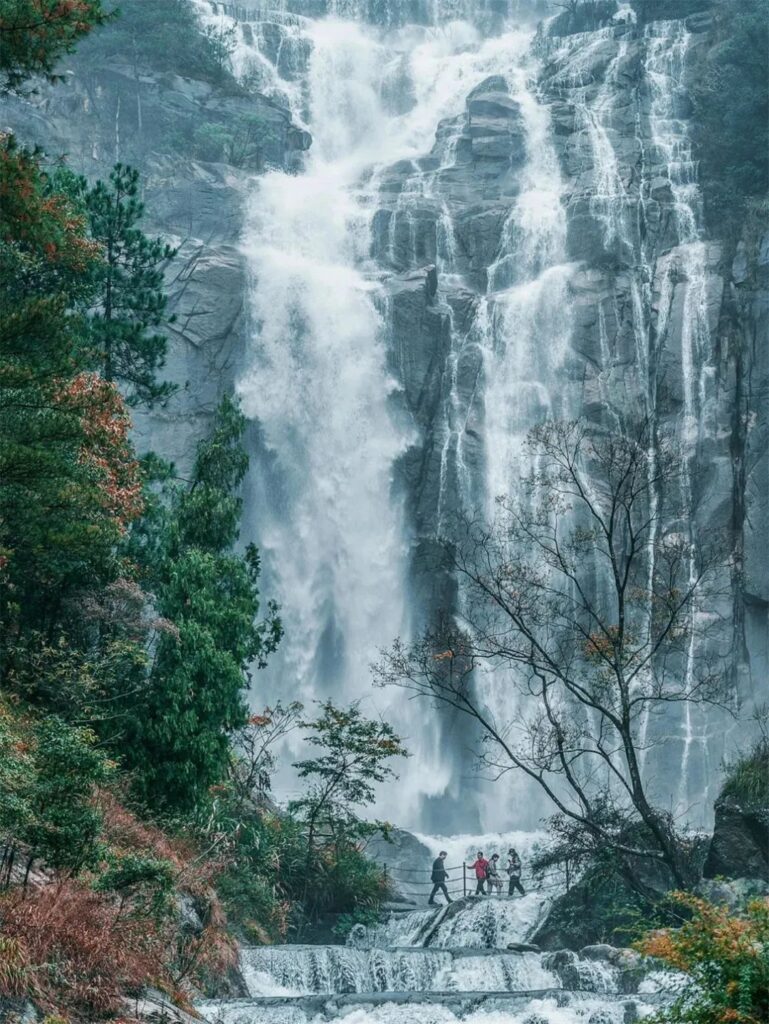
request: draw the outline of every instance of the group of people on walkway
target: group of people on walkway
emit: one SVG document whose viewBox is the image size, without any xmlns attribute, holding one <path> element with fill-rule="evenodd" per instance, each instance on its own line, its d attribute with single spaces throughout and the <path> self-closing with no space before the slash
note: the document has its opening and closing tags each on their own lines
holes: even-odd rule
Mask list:
<svg viewBox="0 0 769 1024">
<path fill-rule="evenodd" d="M 488 861 L 484 856 L 483 851 L 478 851 L 476 861 L 469 867 L 475 872 L 476 884 L 475 895 L 491 895 L 495 892 L 501 896 L 503 888 L 499 854 L 494 853 Z M 434 905 L 437 892 L 442 892 L 448 903 L 452 902 L 446 884 L 449 876 L 445 867 L 446 851 L 441 851 L 433 863 L 431 877 L 433 888 L 428 901 L 428 905 Z M 508 880 L 508 896 L 512 897 L 516 891 L 525 896 L 525 891 L 520 881 L 522 868 L 521 860 L 515 848 L 509 848 L 504 872 Z"/>
</svg>

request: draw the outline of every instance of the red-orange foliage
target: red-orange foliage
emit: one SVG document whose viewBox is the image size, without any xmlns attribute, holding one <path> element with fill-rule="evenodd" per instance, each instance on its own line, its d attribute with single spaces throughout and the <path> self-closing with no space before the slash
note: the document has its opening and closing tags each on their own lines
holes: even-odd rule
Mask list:
<svg viewBox="0 0 769 1024">
<path fill-rule="evenodd" d="M 764 1024 L 769 1018 L 769 900 L 757 900 L 749 904 L 743 914 L 734 914 L 726 907 L 713 905 L 701 898 L 687 893 L 673 893 L 674 900 L 690 912 L 692 918 L 677 929 L 664 929 L 650 933 L 637 945 L 640 951 L 690 975 L 695 985 L 694 990 L 659 1015 L 656 1020 L 673 1024 Z"/>
<path fill-rule="evenodd" d="M 126 913 L 124 903 L 110 893 L 92 889 L 93 877 L 60 878 L 46 886 L 9 890 L 0 897 L 0 996 L 31 998 L 47 1012 L 82 1021 L 120 1012 L 124 998 L 150 984 L 172 994 L 177 1003 L 186 998 L 182 987 L 189 981 L 222 974 L 233 967 L 237 959 L 236 948 L 226 929 L 226 918 L 210 882 L 221 866 L 209 850 L 201 852 L 189 839 L 171 837 L 155 826 L 137 819 L 109 790 L 99 790 L 95 797 L 105 820 L 102 839 L 114 855 L 137 853 L 169 861 L 177 871 L 177 891 L 193 898 L 202 913 L 203 927 L 198 933 L 181 929 L 173 914 L 162 919 L 150 915 Z"/>
<path fill-rule="evenodd" d="M 62 195 L 47 195 L 45 191 L 45 175 L 33 153 L 17 147 L 9 136 L 0 133 L 0 237 L 4 241 L 21 244 L 62 269 L 74 273 L 83 273 L 90 264 L 101 258 L 98 243 L 86 237 L 84 218 L 73 211 L 69 198 Z"/>
<path fill-rule="evenodd" d="M 118 1012 L 124 994 L 150 984 L 168 984 L 164 967 L 167 938 L 152 921 L 123 919 L 118 922 L 115 904 L 80 881 L 67 880 L 28 892 L 12 891 L 0 898 L 0 913 L 3 937 L 16 943 L 28 977 L 25 994 L 34 996 L 45 1010 L 70 1013 L 85 1020 L 93 1013 L 104 1014 Z M 3 974 L 0 970 L 0 992 L 5 995 L 19 995 L 19 991 L 3 991 Z"/>
<path fill-rule="evenodd" d="M 114 384 L 91 372 L 83 372 L 63 386 L 59 394 L 59 401 L 62 406 L 76 412 L 80 416 L 84 440 L 81 449 L 81 461 L 95 471 L 102 495 L 102 508 L 114 519 L 120 533 L 124 533 L 129 523 L 138 517 L 143 510 L 141 474 L 129 438 L 131 420 L 122 397 Z"/>
</svg>

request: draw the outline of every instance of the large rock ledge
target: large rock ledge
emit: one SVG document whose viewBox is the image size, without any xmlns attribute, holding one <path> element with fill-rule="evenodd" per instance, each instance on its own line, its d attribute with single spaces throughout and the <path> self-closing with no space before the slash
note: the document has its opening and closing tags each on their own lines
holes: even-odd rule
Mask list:
<svg viewBox="0 0 769 1024">
<path fill-rule="evenodd" d="M 769 808 L 750 808 L 729 797 L 720 797 L 715 806 L 715 827 L 703 872 L 706 879 L 713 879 L 720 876 L 730 879 L 754 879 L 769 882 Z"/>
</svg>

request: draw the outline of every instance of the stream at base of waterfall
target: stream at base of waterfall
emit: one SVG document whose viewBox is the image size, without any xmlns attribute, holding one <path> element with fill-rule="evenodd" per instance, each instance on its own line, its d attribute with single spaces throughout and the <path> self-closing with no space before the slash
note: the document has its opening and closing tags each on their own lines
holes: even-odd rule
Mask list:
<svg viewBox="0 0 769 1024">
<path fill-rule="evenodd" d="M 304 1024 L 341 1019 L 350 1024 L 448 1024 L 459 1019 L 474 1024 L 632 1024 L 648 1015 L 681 984 L 681 979 L 642 964 L 638 954 L 609 947 L 587 947 L 580 953 L 568 951 L 540 952 L 526 946 L 562 885 L 551 873 L 535 880 L 526 864 L 542 842 L 542 834 L 517 834 L 420 838 L 432 855 L 445 848 L 454 903 L 426 907 L 431 861 L 421 866 L 422 883 L 410 877 L 404 885 L 422 884 L 425 894 L 416 906 L 404 901 L 401 908 L 384 913 L 379 924 L 353 927 L 345 944 L 244 947 L 240 953 L 240 971 L 249 995 L 242 999 L 203 1002 L 196 1007 L 210 1024 Z M 473 859 L 477 849 L 501 851 L 513 843 L 523 856 L 525 897 L 461 895 L 462 863 Z"/>
</svg>

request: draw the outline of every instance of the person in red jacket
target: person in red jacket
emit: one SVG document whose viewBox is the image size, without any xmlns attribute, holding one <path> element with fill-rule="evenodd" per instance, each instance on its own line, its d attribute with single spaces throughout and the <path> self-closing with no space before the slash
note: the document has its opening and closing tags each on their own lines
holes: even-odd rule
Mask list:
<svg viewBox="0 0 769 1024">
<path fill-rule="evenodd" d="M 485 884 L 488 874 L 488 870 L 489 862 L 484 857 L 482 851 L 478 851 L 476 861 L 472 864 L 472 868 L 475 872 L 477 882 L 476 889 L 476 895 L 486 895 Z"/>
</svg>

